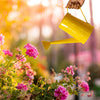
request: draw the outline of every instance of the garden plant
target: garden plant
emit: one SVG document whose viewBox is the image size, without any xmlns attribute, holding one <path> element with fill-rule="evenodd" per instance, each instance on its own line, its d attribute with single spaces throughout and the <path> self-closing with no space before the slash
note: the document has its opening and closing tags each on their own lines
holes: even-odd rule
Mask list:
<svg viewBox="0 0 100 100">
<path fill-rule="evenodd" d="M 12 53 L 10 50 L 3 49 L 4 43 L 4 35 L 2 34 L 0 34 L 0 100 L 67 100 L 68 96 L 71 95 L 75 94 L 76 95 L 80 94 L 83 96 L 86 94 L 83 94 L 87 92 L 89 94 L 86 96 L 92 96 L 93 92 L 90 92 L 89 89 L 88 81 L 90 80 L 90 76 L 89 78 L 90 73 L 88 72 L 86 75 L 86 81 L 82 80 L 81 79 L 79 76 L 76 76 L 76 72 L 78 71 L 77 67 L 71 65 L 61 70 L 61 73 L 56 74 L 54 70 L 52 68 L 52 74 L 50 78 L 46 78 L 42 76 L 38 77 L 36 76 L 38 76 L 35 70 L 32 69 L 30 62 L 27 62 L 26 58 L 29 57 L 34 60 L 38 57 L 39 53 L 36 47 L 32 45 L 29 43 L 24 46 L 25 51 L 26 49 L 25 55 L 21 53 L 23 52 L 18 48 L 16 48 L 15 52 Z M 56 81 L 55 76 L 57 77 L 61 77 L 61 79 Z"/>
</svg>

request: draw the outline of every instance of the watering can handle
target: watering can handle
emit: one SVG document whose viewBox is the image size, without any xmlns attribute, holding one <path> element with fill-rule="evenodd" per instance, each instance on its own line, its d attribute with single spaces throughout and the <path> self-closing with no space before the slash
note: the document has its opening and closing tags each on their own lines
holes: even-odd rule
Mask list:
<svg viewBox="0 0 100 100">
<path fill-rule="evenodd" d="M 88 23 L 88 22 L 81 8 L 80 9 L 80 10 L 86 22 Z M 68 6 L 67 8 L 67 14 L 68 12 Z"/>
</svg>

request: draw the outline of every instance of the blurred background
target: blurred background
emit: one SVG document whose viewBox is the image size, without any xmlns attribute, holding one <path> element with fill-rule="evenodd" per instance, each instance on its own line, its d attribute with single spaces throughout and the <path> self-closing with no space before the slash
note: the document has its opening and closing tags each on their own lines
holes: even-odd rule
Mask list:
<svg viewBox="0 0 100 100">
<path fill-rule="evenodd" d="M 80 43 L 74 44 L 53 45 L 46 51 L 44 49 L 42 44 L 42 40 L 50 41 L 57 40 L 65 39 L 70 37 L 69 35 L 60 29 L 58 27 L 60 23 L 67 11 L 65 7 L 68 1 L 69 0 L 0 0 L 0 32 L 4 34 L 6 39 L 5 42 L 5 48 L 11 49 L 13 52 L 13 48 L 17 48 L 18 47 L 23 48 L 23 46 L 27 43 L 31 43 L 38 48 L 40 54 L 36 65 L 32 59 L 28 59 L 32 64 L 35 70 L 39 71 L 39 73 L 48 76 L 51 71 L 51 68 L 54 68 L 57 73 L 63 68 L 65 68 L 69 65 L 77 65 L 80 71 L 79 74 L 84 80 L 84 76 L 88 70 L 91 74 L 90 88 L 95 91 L 95 95 L 93 97 L 87 98 L 80 97 L 80 100 L 100 100 L 99 95 L 100 97 L 100 42 L 99 38 L 100 26 L 100 15 L 98 11 L 100 9 L 99 4 L 100 6 L 100 0 L 85 0 L 85 2 L 82 8 L 83 11 L 87 20 L 90 24 L 94 26 L 94 30 L 91 36 L 87 42 L 84 45 Z M 77 17 L 85 21 L 80 11 L 81 10 L 77 10 L 71 9 L 72 10 L 68 10 L 68 12 Z M 73 100 L 71 96 L 68 100 Z"/>
</svg>

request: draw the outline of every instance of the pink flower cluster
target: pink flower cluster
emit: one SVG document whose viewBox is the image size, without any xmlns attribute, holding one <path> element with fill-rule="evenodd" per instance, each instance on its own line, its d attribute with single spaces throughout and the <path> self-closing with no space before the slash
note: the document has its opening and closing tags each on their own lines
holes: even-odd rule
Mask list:
<svg viewBox="0 0 100 100">
<path fill-rule="evenodd" d="M 26 74 L 29 78 L 29 84 L 32 84 L 34 77 L 35 74 L 36 76 L 36 72 L 31 69 L 31 67 L 30 63 L 25 63 L 27 64 L 24 64 L 23 68 L 26 72 Z"/>
<path fill-rule="evenodd" d="M 39 54 L 37 49 L 32 45 L 28 43 L 28 44 L 23 47 L 26 48 L 26 54 L 31 57 L 36 58 L 37 58 L 38 54 Z"/>
<path fill-rule="evenodd" d="M 23 72 L 25 72 L 26 76 L 27 77 L 28 77 L 28 79 L 29 84 L 32 84 L 34 77 L 35 74 L 36 76 L 36 73 L 31 67 L 30 63 L 25 63 L 23 66 L 21 62 L 22 61 L 19 61 L 14 64 L 14 68 L 18 69 L 16 70 L 17 74 L 19 74 Z M 26 78 L 26 79 L 27 79 L 27 78 Z"/>
<path fill-rule="evenodd" d="M 74 74 L 73 67 L 71 66 L 66 68 L 67 73 L 73 76 Z"/>
<path fill-rule="evenodd" d="M 34 79 L 34 75 L 36 75 L 36 72 L 31 69 L 30 63 L 26 63 L 25 65 L 24 63 L 23 69 L 26 70 L 26 74 L 30 79 Z"/>
<path fill-rule="evenodd" d="M 18 82 L 18 85 L 16 87 L 17 89 L 27 91 L 28 89 L 27 85 L 25 85 L 22 83 L 19 84 Z"/>
<path fill-rule="evenodd" d="M 32 69 L 28 69 L 26 72 L 26 74 L 30 79 L 34 79 L 34 75 L 36 75 L 35 72 L 34 73 Z"/>
<path fill-rule="evenodd" d="M 17 61 L 19 62 L 17 62 L 14 64 L 14 68 L 19 69 L 21 69 L 21 64 L 22 66 L 21 62 Z"/>
<path fill-rule="evenodd" d="M 55 88 L 54 95 L 56 98 L 57 96 L 56 100 L 66 100 L 68 96 L 69 92 L 68 94 L 68 91 L 65 90 L 67 89 L 61 86 L 59 86 L 56 90 Z"/>
<path fill-rule="evenodd" d="M 79 84 L 79 87 L 83 88 L 82 89 L 82 91 L 87 92 L 89 91 L 89 86 L 87 82 L 83 81 Z"/>
<path fill-rule="evenodd" d="M 25 63 L 23 67 L 23 69 L 31 69 L 31 67 L 30 63 Z"/>
<path fill-rule="evenodd" d="M 1 33 L 0 36 L 0 46 L 4 44 L 4 37 Z"/>
<path fill-rule="evenodd" d="M 25 62 L 26 61 L 26 57 L 25 59 L 24 55 L 20 54 L 17 54 L 16 57 L 16 59 L 22 61 L 20 62 Z"/>
<path fill-rule="evenodd" d="M 13 56 L 13 53 L 8 50 L 3 50 L 4 54 L 9 56 Z"/>
</svg>

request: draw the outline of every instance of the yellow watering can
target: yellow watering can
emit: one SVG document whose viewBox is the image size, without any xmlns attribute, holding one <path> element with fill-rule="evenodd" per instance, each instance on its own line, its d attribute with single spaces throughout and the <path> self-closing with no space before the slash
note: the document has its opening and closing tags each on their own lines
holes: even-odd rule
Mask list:
<svg viewBox="0 0 100 100">
<path fill-rule="evenodd" d="M 74 38 L 63 39 L 65 40 L 50 41 L 52 42 L 46 41 L 42 41 L 43 45 L 46 50 L 48 49 L 50 45 L 55 44 L 59 44 L 74 43 L 82 43 L 83 44 L 87 41 L 91 34 L 93 30 L 93 26 L 90 25 L 87 21 L 81 9 L 80 9 L 86 21 L 86 22 L 83 21 L 75 17 L 68 13 L 65 15 L 59 26 L 59 28 L 60 28 L 66 32 Z"/>
</svg>

